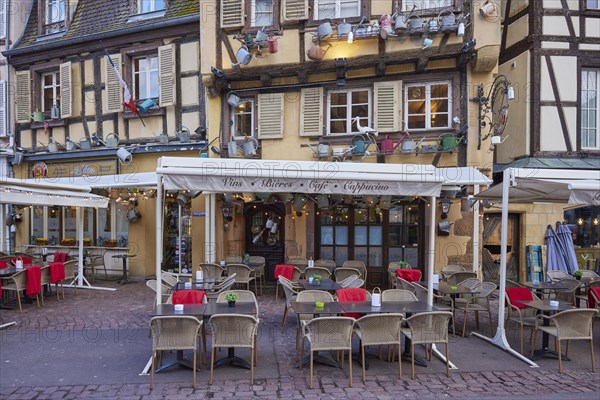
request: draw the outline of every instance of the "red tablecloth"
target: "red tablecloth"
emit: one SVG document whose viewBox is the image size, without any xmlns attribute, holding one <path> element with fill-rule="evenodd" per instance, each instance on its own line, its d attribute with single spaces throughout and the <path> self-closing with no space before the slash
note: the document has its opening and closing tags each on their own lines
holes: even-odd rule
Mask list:
<svg viewBox="0 0 600 400">
<path fill-rule="evenodd" d="M 7 261 L 1 260 L 0 261 L 0 269 L 3 269 L 8 267 L 7 263 L 5 262 Z"/>
<path fill-rule="evenodd" d="M 397 276 L 409 282 L 419 282 L 421 278 L 421 271 L 417 269 L 397 269 L 396 272 Z"/>
<path fill-rule="evenodd" d="M 594 308 L 596 307 L 596 303 L 593 297 L 592 296 L 592 292 L 595 294 L 598 299 L 600 299 L 600 287 L 593 287 L 588 289 L 588 307 L 590 308 Z"/>
<path fill-rule="evenodd" d="M 339 302 L 353 302 L 366 301 L 366 290 L 362 288 L 346 288 L 342 289 L 338 289 L 336 292 Z M 362 315 L 358 313 L 347 313 L 342 315 L 348 317 L 359 319 Z"/>
<path fill-rule="evenodd" d="M 201 290 L 180 290 L 173 292 L 172 301 L 173 304 L 202 304 L 205 294 L 205 292 Z"/>
<path fill-rule="evenodd" d="M 57 283 L 63 281 L 65 278 L 65 272 L 64 263 L 62 262 L 52 262 L 49 267 L 50 271 L 51 283 Z"/>
<path fill-rule="evenodd" d="M 289 280 L 292 280 L 294 268 L 295 267 L 291 265 L 279 264 L 275 266 L 274 274 L 274 278 L 277 280 L 280 275 Z"/>
<path fill-rule="evenodd" d="M 68 253 L 60 252 L 55 252 L 54 255 L 54 259 L 53 257 L 54 262 L 59 262 L 63 263 L 67 261 L 68 255 Z"/>
<path fill-rule="evenodd" d="M 41 290 L 41 267 L 37 265 L 33 265 L 26 268 L 27 279 L 26 288 L 26 296 L 36 296 Z"/>
<path fill-rule="evenodd" d="M 520 301 L 529 301 L 534 299 L 530 290 L 524 287 L 515 287 L 506 289 L 506 294 L 512 305 L 517 308 L 522 309 L 526 308 L 527 306 L 517 302 Z"/>
<path fill-rule="evenodd" d="M 33 261 L 31 258 L 27 257 L 15 257 L 10 259 L 10 261 L 12 265 L 16 265 L 16 262 L 18 258 L 22 258 L 21 259 L 23 263 L 23 267 L 34 264 L 33 263 Z"/>
</svg>

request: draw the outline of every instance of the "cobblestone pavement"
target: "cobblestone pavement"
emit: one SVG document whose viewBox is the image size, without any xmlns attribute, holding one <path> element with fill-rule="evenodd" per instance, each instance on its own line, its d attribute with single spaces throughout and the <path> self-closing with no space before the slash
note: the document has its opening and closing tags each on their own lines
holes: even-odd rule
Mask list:
<svg viewBox="0 0 600 400">
<path fill-rule="evenodd" d="M 214 385 L 208 385 L 208 372 L 204 369 L 198 373 L 198 385 L 192 389 L 190 371 L 178 367 L 171 372 L 156 374 L 155 390 L 149 390 L 149 376 L 138 376 L 150 354 L 151 341 L 148 337 L 148 325 L 153 299 L 152 292 L 140 282 L 121 287 L 109 282 L 102 282 L 98 285 L 118 287 L 116 292 L 78 290 L 76 297 L 71 289 L 67 289 L 66 301 L 57 302 L 54 296 L 46 297 L 46 306 L 38 308 L 33 304 L 24 305 L 24 313 L 7 310 L 0 310 L 0 323 L 14 321 L 18 324 L 0 332 L 0 399 L 32 399 L 109 398 L 130 399 L 169 398 L 286 398 L 293 399 L 314 398 L 443 399 L 447 398 L 488 399 L 600 399 L 600 372 L 591 373 L 588 345 L 572 343 L 569 355 L 573 361 L 564 363 L 565 374 L 559 375 L 557 360 L 541 360 L 538 368 L 532 368 L 481 340 L 469 336 L 452 338 L 450 349 L 451 360 L 459 367 L 446 377 L 444 363 L 433 359 L 427 368 L 417 367 L 415 380 L 410 379 L 410 362 L 403 362 L 403 379 L 398 379 L 396 365 L 373 359 L 364 385 L 360 378 L 360 364 L 354 363 L 352 388 L 348 386 L 348 367 L 343 370 L 325 366 L 316 366 L 314 388 L 308 388 L 308 368 L 298 369 L 294 357 L 295 315 L 291 311 L 283 333 L 280 328 L 284 300 L 275 301 L 272 287 L 259 300 L 261 324 L 259 335 L 259 360 L 254 385 L 250 385 L 248 371 L 230 367 L 216 369 Z M 49 340 L 64 331 L 83 333 L 84 340 Z M 119 340 L 92 340 L 92 332 L 98 336 L 124 331 Z M 508 330 L 507 335 L 513 347 L 518 348 L 518 336 L 514 330 Z M 39 351 L 44 341 L 49 342 L 58 353 Z M 596 337 L 600 337 L 600 323 L 595 324 Z M 596 360 L 600 359 L 599 346 L 596 341 Z M 486 320 L 482 318 L 482 330 L 487 328 Z M 129 333 L 132 339 L 130 343 L 124 339 Z M 457 327 L 463 322 L 459 316 Z M 474 327 L 474 321 L 469 321 L 469 326 Z"/>
</svg>

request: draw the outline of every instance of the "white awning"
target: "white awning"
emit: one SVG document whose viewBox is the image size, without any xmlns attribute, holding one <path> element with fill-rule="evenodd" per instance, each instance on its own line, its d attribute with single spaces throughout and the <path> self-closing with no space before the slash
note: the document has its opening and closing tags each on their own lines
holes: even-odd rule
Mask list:
<svg viewBox="0 0 600 400">
<path fill-rule="evenodd" d="M 491 179 L 484 175 L 475 167 L 442 167 L 437 169 L 435 174 L 442 178 L 443 178 L 444 186 L 478 185 L 488 185 L 492 183 Z"/>
<path fill-rule="evenodd" d="M 365 195 L 439 196 L 443 181 L 442 177 L 437 175 L 435 166 L 420 164 L 370 164 L 275 160 L 211 159 L 175 157 L 162 157 L 159 161 L 158 174 L 162 175 L 165 190 L 197 190 L 217 192 L 264 192 L 279 193 L 284 192 Z"/>
<path fill-rule="evenodd" d="M 84 176 L 54 178 L 28 179 L 24 182 L 41 183 L 50 183 L 50 184 L 86 186 L 93 189 L 98 188 L 156 188 L 157 182 L 157 174 L 154 172 L 139 172 L 110 175 Z"/>
<path fill-rule="evenodd" d="M 102 208 L 106 208 L 108 204 L 109 199 L 105 197 L 96 195 L 90 193 L 92 187 L 86 186 L 76 186 L 60 184 L 37 183 L 8 178 L 0 179 L 0 204 L 36 205 L 47 206 L 51 205 Z"/>
</svg>

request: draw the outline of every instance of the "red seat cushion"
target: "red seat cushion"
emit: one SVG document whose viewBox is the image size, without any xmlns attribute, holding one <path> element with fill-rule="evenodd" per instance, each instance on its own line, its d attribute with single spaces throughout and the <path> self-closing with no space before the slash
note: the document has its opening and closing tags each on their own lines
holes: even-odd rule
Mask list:
<svg viewBox="0 0 600 400">
<path fill-rule="evenodd" d="M 26 282 L 26 296 L 36 296 L 41 290 L 41 267 L 38 265 L 33 265 L 26 268 L 27 279 Z"/>
<path fill-rule="evenodd" d="M 6 267 L 8 266 L 6 262 L 7 261 L 1 260 L 0 260 L 0 269 L 8 268 Z"/>
<path fill-rule="evenodd" d="M 62 262 L 62 263 L 66 262 L 68 257 L 68 253 L 60 252 L 55 252 L 54 255 L 54 259 L 53 257 L 54 262 Z"/>
<path fill-rule="evenodd" d="M 180 290 L 173 292 L 172 301 L 173 304 L 202 304 L 205 296 L 205 292 L 201 290 Z"/>
<path fill-rule="evenodd" d="M 522 309 L 526 308 L 527 306 L 517 302 L 518 301 L 528 301 L 533 300 L 533 296 L 531 292 L 527 288 L 523 287 L 516 287 L 514 288 L 510 288 L 506 289 L 506 294 L 512 305 L 517 308 Z"/>
<path fill-rule="evenodd" d="M 291 265 L 279 264 L 275 266 L 274 274 L 274 278 L 277 280 L 280 275 L 289 280 L 292 280 L 294 268 L 295 267 Z"/>
<path fill-rule="evenodd" d="M 58 283 L 64 280 L 65 278 L 65 272 L 64 263 L 62 262 L 52 262 L 49 267 L 50 271 L 51 283 Z"/>
<path fill-rule="evenodd" d="M 366 301 L 366 290 L 362 288 L 346 288 L 342 289 L 338 289 L 336 292 L 339 302 L 355 302 Z M 347 313 L 342 316 L 350 317 L 357 319 L 361 317 L 362 315 L 358 313 Z"/>
<path fill-rule="evenodd" d="M 396 272 L 397 276 L 409 282 L 419 282 L 421 278 L 421 271 L 417 269 L 397 269 Z"/>
<path fill-rule="evenodd" d="M 588 307 L 590 308 L 594 308 L 596 307 L 596 303 L 593 297 L 592 298 L 592 293 L 594 293 L 596 297 L 596 298 L 600 299 L 600 287 L 593 287 L 588 290 Z"/>
</svg>

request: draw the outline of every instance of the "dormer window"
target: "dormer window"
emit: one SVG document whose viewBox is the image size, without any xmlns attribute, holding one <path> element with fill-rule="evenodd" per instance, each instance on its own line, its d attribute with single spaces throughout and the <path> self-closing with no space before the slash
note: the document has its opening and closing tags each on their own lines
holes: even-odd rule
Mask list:
<svg viewBox="0 0 600 400">
<path fill-rule="evenodd" d="M 138 14 L 142 14 L 147 13 L 164 10 L 166 7 L 165 0 L 138 0 Z"/>
<path fill-rule="evenodd" d="M 49 34 L 58 32 L 66 30 L 66 22 L 65 24 L 67 10 L 66 9 L 67 5 L 65 0 L 45 0 L 44 15 L 44 28 L 42 34 Z"/>
</svg>

